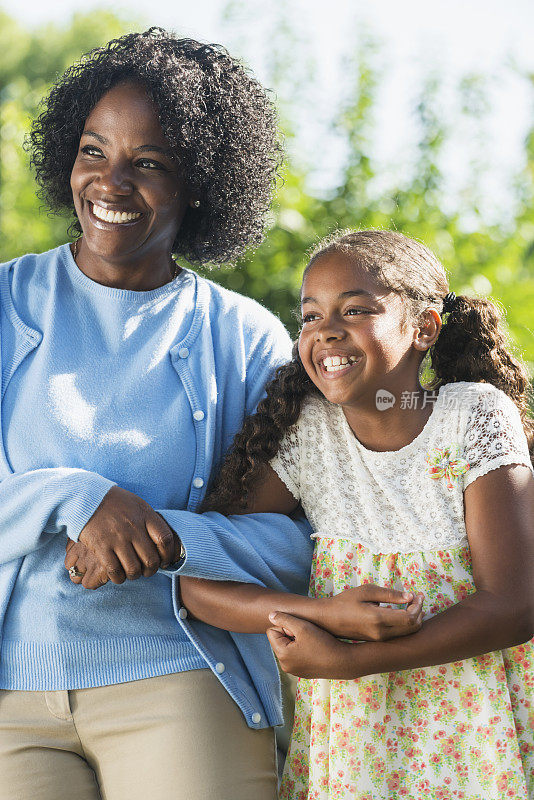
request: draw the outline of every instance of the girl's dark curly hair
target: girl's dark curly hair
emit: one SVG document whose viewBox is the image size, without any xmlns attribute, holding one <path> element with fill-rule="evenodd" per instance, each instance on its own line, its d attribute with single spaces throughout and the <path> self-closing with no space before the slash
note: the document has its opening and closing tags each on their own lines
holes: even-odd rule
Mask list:
<svg viewBox="0 0 534 800">
<path fill-rule="evenodd" d="M 431 367 L 435 377 L 432 388 L 458 381 L 491 383 L 509 396 L 518 407 L 531 454 L 534 450 L 534 423 L 528 405 L 529 380 L 525 366 L 511 354 L 498 308 L 492 301 L 462 295 L 457 297 L 436 342 L 430 350 Z M 230 513 L 245 509 L 254 489 L 262 477 L 267 462 L 273 458 L 287 429 L 297 421 L 305 396 L 319 392 L 305 371 L 295 345 L 291 362 L 279 368 L 274 379 L 267 387 L 267 396 L 258 406 L 257 412 L 247 419 L 224 463 L 216 484 L 204 503 L 203 509 Z M 445 270 L 433 253 L 421 243 L 396 232 L 380 230 L 336 232 L 320 242 L 312 252 L 307 269 L 320 257 L 332 253 L 340 253 L 352 259 L 385 288 L 395 292 L 405 299 L 407 319 L 417 322 L 427 308 L 434 308 L 443 315 L 443 301 L 449 290 Z"/>
<path fill-rule="evenodd" d="M 61 76 L 43 102 L 45 108 L 34 122 L 29 138 L 29 148 L 42 198 L 53 211 L 71 210 L 75 218 L 72 229 L 82 232 L 74 211 L 70 182 L 70 176 L 87 116 L 106 92 L 121 81 L 132 81 L 142 84 L 155 105 L 164 134 L 175 156 L 192 195 L 200 200 L 200 208 L 188 208 L 173 246 L 173 252 L 195 263 L 234 261 L 248 245 L 258 245 L 263 237 L 265 220 L 282 157 L 282 151 L 275 109 L 265 90 L 222 46 L 178 38 L 159 28 L 152 28 L 142 33 L 128 34 L 88 53 Z"/>
</svg>

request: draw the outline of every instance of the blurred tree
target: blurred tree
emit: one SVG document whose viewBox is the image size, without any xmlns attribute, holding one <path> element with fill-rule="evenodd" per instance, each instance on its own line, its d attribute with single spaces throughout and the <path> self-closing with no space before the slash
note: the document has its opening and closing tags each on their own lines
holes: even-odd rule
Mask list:
<svg viewBox="0 0 534 800">
<path fill-rule="evenodd" d="M 66 26 L 45 25 L 29 33 L 0 11 L 0 261 L 6 260 L 20 253 L 46 250 L 65 240 L 66 228 L 65 219 L 46 214 L 36 194 L 36 186 L 29 167 L 28 156 L 22 146 L 32 118 L 36 115 L 40 100 L 54 79 L 85 52 L 129 30 L 133 30 L 136 26 L 114 14 L 100 10 L 98 14 L 76 14 Z"/>
<path fill-rule="evenodd" d="M 247 59 L 247 46 L 263 64 L 263 81 L 274 89 L 291 155 L 286 165 L 283 183 L 279 185 L 265 243 L 234 266 L 218 270 L 202 269 L 202 273 L 235 290 L 257 298 L 276 312 L 295 334 L 297 330 L 296 308 L 301 273 L 308 250 L 318 238 L 335 228 L 392 227 L 425 242 L 441 259 L 450 272 L 451 289 L 490 295 L 505 305 L 510 332 L 522 354 L 534 365 L 532 322 L 534 315 L 534 125 L 525 145 L 525 172 L 514 181 L 515 210 L 502 223 L 486 224 L 479 210 L 480 193 L 479 178 L 486 166 L 483 153 L 484 125 L 488 110 L 486 86 L 480 75 L 464 76 L 457 87 L 457 117 L 455 122 L 479 147 L 468 168 L 469 179 L 456 207 L 450 207 L 443 167 L 451 130 L 441 114 L 441 77 L 433 71 L 424 75 L 414 102 L 414 117 L 418 130 L 411 172 L 403 180 L 397 167 L 389 176 L 377 168 L 374 158 L 375 114 L 382 77 L 379 46 L 368 34 L 358 35 L 357 44 L 343 66 L 346 76 L 345 99 L 332 126 L 345 159 L 336 189 L 321 193 L 308 190 L 307 167 L 297 156 L 294 137 L 301 108 L 308 103 L 316 69 L 301 31 L 295 31 L 283 2 L 272 3 L 272 35 L 263 39 L 263 59 L 257 39 L 244 34 L 252 30 L 249 4 L 233 0 L 224 9 L 230 49 Z M 137 26 L 115 15 L 101 11 L 97 14 L 78 14 L 64 27 L 48 25 L 29 32 L 0 12 L 0 261 L 24 252 L 47 249 L 66 239 L 66 220 L 48 215 L 41 209 L 21 143 L 44 92 L 59 72 L 89 49 Z"/>
</svg>

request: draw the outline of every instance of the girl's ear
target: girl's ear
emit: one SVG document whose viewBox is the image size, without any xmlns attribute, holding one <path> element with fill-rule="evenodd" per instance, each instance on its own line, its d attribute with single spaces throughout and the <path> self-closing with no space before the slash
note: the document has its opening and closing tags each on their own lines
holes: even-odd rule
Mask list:
<svg viewBox="0 0 534 800">
<path fill-rule="evenodd" d="M 422 314 L 418 326 L 414 328 L 413 346 L 420 351 L 426 351 L 434 344 L 438 337 L 442 326 L 442 320 L 437 310 L 433 308 L 428 308 Z"/>
</svg>

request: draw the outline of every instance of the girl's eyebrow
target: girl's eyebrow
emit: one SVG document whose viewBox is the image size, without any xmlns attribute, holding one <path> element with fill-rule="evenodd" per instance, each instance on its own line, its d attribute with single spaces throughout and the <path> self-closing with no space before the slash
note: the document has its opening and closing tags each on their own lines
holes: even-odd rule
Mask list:
<svg viewBox="0 0 534 800">
<path fill-rule="evenodd" d="M 338 295 L 338 299 L 344 299 L 348 297 L 357 296 L 364 296 L 373 299 L 374 295 L 366 290 L 360 289 L 356 289 L 354 290 L 350 290 L 343 292 Z M 306 296 L 301 299 L 302 304 L 310 302 L 318 302 L 316 298 L 310 296 Z"/>
</svg>

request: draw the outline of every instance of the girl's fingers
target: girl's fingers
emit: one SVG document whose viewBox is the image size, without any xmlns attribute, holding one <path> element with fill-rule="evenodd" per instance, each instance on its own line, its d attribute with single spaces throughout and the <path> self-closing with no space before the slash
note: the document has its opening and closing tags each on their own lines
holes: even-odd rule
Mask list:
<svg viewBox="0 0 534 800">
<path fill-rule="evenodd" d="M 361 600 L 369 602 L 393 604 L 405 604 L 413 601 L 414 593 L 410 591 L 401 591 L 386 587 L 377 586 L 373 584 L 364 584 L 359 587 L 361 594 Z"/>
<path fill-rule="evenodd" d="M 269 619 L 275 628 L 282 628 L 287 635 L 294 636 L 296 631 L 298 631 L 302 626 L 306 624 L 304 621 L 285 612 L 276 611 L 269 614 Z"/>
<path fill-rule="evenodd" d="M 275 627 L 267 629 L 266 633 L 273 650 L 277 656 L 281 655 L 285 648 L 294 641 L 292 638 L 287 636 L 282 628 L 273 628 Z"/>
</svg>

